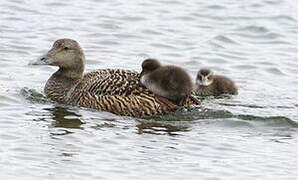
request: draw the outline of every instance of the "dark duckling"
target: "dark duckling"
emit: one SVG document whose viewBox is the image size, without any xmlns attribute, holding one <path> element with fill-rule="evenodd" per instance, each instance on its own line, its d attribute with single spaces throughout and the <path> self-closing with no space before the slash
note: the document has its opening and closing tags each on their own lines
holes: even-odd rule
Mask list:
<svg viewBox="0 0 298 180">
<path fill-rule="evenodd" d="M 236 95 L 238 94 L 238 90 L 235 84 L 232 80 L 227 77 L 219 75 L 214 75 L 214 73 L 209 69 L 200 69 L 197 74 L 196 83 L 196 94 L 204 96 L 218 96 L 224 94 L 229 94 Z"/>
<path fill-rule="evenodd" d="M 46 65 L 57 66 L 59 69 L 50 77 L 45 86 L 44 91 L 48 98 L 59 103 L 63 103 L 110 112 L 119 115 L 139 117 L 164 113 L 176 110 L 180 107 L 169 101 L 162 101 L 147 89 L 142 86 L 140 82 L 139 75 L 136 71 L 117 69 L 100 69 L 84 74 L 85 62 L 85 54 L 77 41 L 70 39 L 62 39 L 55 41 L 52 48 L 43 56 L 31 65 Z M 186 104 L 190 105 L 197 104 L 190 99 L 188 99 Z"/>
<path fill-rule="evenodd" d="M 170 100 L 181 106 L 184 104 L 186 99 L 191 95 L 193 87 L 191 78 L 186 72 L 185 70 L 179 67 L 170 65 L 168 66 L 162 66 L 158 60 L 154 59 L 147 59 L 143 61 L 142 66 L 141 79 L 141 83 L 152 92 L 157 95 L 161 96 Z"/>
</svg>

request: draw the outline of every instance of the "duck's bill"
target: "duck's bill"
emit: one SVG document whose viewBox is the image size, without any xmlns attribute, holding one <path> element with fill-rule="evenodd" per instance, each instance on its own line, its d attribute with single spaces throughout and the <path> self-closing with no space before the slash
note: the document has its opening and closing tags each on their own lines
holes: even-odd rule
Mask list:
<svg viewBox="0 0 298 180">
<path fill-rule="evenodd" d="M 29 61 L 29 65 L 52 65 L 51 61 L 47 57 L 45 54 L 44 56 L 42 56 L 39 58 L 35 60 Z"/>
</svg>

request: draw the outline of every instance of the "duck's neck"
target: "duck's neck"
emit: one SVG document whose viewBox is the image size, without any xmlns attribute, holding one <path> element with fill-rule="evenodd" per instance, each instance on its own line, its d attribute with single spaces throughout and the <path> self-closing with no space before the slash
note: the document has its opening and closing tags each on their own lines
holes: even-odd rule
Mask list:
<svg viewBox="0 0 298 180">
<path fill-rule="evenodd" d="M 84 66 L 82 63 L 82 65 L 75 68 L 61 68 L 60 66 L 59 70 L 54 73 L 47 82 L 44 90 L 46 95 L 51 99 L 58 102 L 67 102 L 68 97 L 67 97 L 74 88 L 78 82 L 82 79 L 84 70 Z"/>
<path fill-rule="evenodd" d="M 63 63 L 63 66 L 59 66 L 59 70 L 55 73 L 55 75 L 72 79 L 75 79 L 82 78 L 85 66 L 85 57 L 83 53 L 84 52 L 80 52 L 82 53 L 81 55 L 76 57 L 70 61 Z"/>
<path fill-rule="evenodd" d="M 58 71 L 53 74 L 53 75 L 63 78 L 75 79 L 79 79 L 83 77 L 84 67 L 74 68 L 66 68 L 60 67 Z"/>
</svg>

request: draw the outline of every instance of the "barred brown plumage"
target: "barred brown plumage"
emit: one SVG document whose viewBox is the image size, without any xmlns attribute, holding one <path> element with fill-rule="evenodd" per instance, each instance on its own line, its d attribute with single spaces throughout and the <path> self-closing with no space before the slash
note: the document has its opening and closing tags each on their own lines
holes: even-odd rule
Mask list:
<svg viewBox="0 0 298 180">
<path fill-rule="evenodd" d="M 132 71 L 128 70 L 110 69 L 103 69 L 87 73 L 77 85 L 70 97 L 68 98 L 67 102 L 71 104 L 111 112 L 119 115 L 136 116 L 141 116 L 159 114 L 178 109 L 180 107 L 169 101 L 169 104 L 167 105 L 162 102 L 158 101 L 157 97 L 147 89 L 140 84 L 139 77 L 139 73 Z M 84 99 L 76 98 L 84 95 Z M 87 90 L 88 95 L 84 94 Z M 190 99 L 189 104 L 193 103 Z M 102 76 L 103 72 L 106 76 Z M 106 75 L 110 72 L 110 76 Z M 120 88 L 117 84 L 121 84 Z"/>
<path fill-rule="evenodd" d="M 165 112 L 177 110 L 181 107 L 168 100 L 158 96 L 156 96 L 140 83 L 140 76 L 138 72 L 120 69 L 101 69 L 90 72 L 84 75 L 83 74 L 85 62 L 85 57 L 83 51 L 75 40 L 68 39 L 60 39 L 55 42 L 51 50 L 34 64 L 54 65 L 59 67 L 59 70 L 52 75 L 47 82 L 44 91 L 49 98 L 60 103 L 65 103 L 78 106 L 106 111 L 119 115 L 130 116 L 134 116 L 138 117 L 165 113 Z M 186 105 L 191 105 L 198 103 L 189 98 L 186 103 Z M 65 50 L 64 46 L 68 46 L 67 50 Z"/>
</svg>

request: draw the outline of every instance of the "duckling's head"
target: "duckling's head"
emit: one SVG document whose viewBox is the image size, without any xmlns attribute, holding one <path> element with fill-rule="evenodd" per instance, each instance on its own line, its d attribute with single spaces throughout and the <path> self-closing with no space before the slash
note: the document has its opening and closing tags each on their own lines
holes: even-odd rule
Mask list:
<svg viewBox="0 0 298 180">
<path fill-rule="evenodd" d="M 142 71 L 140 75 L 141 77 L 146 74 L 152 72 L 160 67 L 161 67 L 161 65 L 159 61 L 155 59 L 150 58 L 145 60 L 144 60 L 142 64 Z"/>
<path fill-rule="evenodd" d="M 70 39 L 60 39 L 56 41 L 55 41 L 52 47 L 46 54 L 41 57 L 36 61 L 31 64 L 34 65 L 49 65 L 56 66 L 60 67 L 60 69 L 83 70 L 85 65 L 85 58 L 84 53 L 79 44 L 77 41 Z"/>
<path fill-rule="evenodd" d="M 213 83 L 213 77 L 214 73 L 211 70 L 207 69 L 200 69 L 197 74 L 196 83 L 201 86 L 208 86 Z"/>
</svg>

